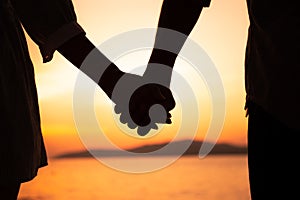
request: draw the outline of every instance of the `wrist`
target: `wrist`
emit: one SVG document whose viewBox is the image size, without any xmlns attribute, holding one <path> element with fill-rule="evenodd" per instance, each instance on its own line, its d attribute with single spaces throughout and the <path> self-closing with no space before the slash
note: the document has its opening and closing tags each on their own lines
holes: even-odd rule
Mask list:
<svg viewBox="0 0 300 200">
<path fill-rule="evenodd" d="M 101 77 L 98 83 L 98 84 L 101 88 L 107 95 L 110 99 L 112 96 L 112 94 L 115 87 L 120 78 L 125 74 L 123 71 L 119 70 L 119 68 L 113 63 L 111 63 L 104 72 Z"/>
<path fill-rule="evenodd" d="M 162 85 L 169 88 L 170 86 L 171 79 L 173 70 L 172 68 L 168 66 L 163 64 L 153 63 L 149 63 L 143 75 L 143 78 L 149 83 L 154 83 Z"/>
</svg>

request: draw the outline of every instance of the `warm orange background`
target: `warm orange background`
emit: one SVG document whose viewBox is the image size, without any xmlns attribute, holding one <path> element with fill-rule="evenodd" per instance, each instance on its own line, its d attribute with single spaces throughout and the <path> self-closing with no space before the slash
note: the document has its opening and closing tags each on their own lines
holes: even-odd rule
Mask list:
<svg viewBox="0 0 300 200">
<path fill-rule="evenodd" d="M 232 0 L 223 1 L 219 0 L 213 0 L 210 8 L 204 10 L 190 37 L 204 48 L 215 64 L 223 80 L 226 96 L 226 118 L 223 130 L 218 142 L 227 142 L 240 145 L 246 145 L 247 123 L 243 109 L 245 100 L 244 79 L 244 58 L 247 35 L 248 19 L 246 7 L 246 1 Z M 72 108 L 73 98 L 72 100 L 74 82 L 76 77 L 77 69 L 57 52 L 50 63 L 43 64 L 37 46 L 28 38 L 31 56 L 35 66 L 37 86 L 39 97 L 43 132 L 49 156 L 62 152 L 77 150 L 85 148 L 81 142 L 74 123 Z M 89 39 L 97 45 L 117 34 L 140 28 L 154 28 L 157 24 L 162 0 L 83 0 L 73 0 L 79 23 L 85 30 Z M 107 120 L 104 126 L 109 138 L 118 145 L 122 147 L 128 147 L 142 144 L 166 141 L 170 140 L 180 124 L 176 117 L 176 108 L 174 112 L 174 122 L 172 126 L 168 126 L 164 132 L 152 138 L 142 140 L 129 137 L 121 132 L 117 127 L 110 124 L 111 111 L 110 102 L 101 90 L 95 96 L 97 102 L 95 106 L 99 119 Z M 209 120 L 209 111 L 204 111 L 201 116 L 203 121 L 199 126 L 197 139 L 203 139 Z M 199 98 L 200 102 L 209 103 Z M 125 71 L 126 66 L 122 66 Z"/>
</svg>

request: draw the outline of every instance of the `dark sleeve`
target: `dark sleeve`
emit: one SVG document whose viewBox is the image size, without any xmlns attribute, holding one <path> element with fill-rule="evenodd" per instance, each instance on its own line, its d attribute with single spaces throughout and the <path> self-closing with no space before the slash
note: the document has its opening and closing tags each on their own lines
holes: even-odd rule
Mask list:
<svg viewBox="0 0 300 200">
<path fill-rule="evenodd" d="M 210 5 L 211 0 L 200 0 L 201 2 L 202 7 L 209 7 Z"/>
<path fill-rule="evenodd" d="M 43 62 L 47 62 L 51 60 L 56 49 L 64 43 L 73 37 L 79 34 L 85 34 L 84 30 L 77 22 L 76 14 L 71 0 L 11 0 L 14 8 L 24 28 L 33 41 L 39 46 L 41 54 L 43 58 Z"/>
</svg>

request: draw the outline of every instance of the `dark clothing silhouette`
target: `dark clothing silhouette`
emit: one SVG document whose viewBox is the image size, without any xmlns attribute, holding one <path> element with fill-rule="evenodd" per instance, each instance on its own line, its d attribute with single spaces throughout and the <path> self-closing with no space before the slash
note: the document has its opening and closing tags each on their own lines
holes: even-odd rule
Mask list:
<svg viewBox="0 0 300 200">
<path fill-rule="evenodd" d="M 269 199 L 294 199 L 298 194 L 298 190 L 293 188 L 297 185 L 293 184 L 298 181 L 299 173 L 299 168 L 297 163 L 298 153 L 298 140 L 295 140 L 295 136 L 299 135 L 300 131 L 289 127 L 276 118 L 261 107 L 254 103 L 250 102 L 248 106 L 249 117 L 248 126 L 248 155 L 249 175 L 251 196 L 252 200 Z"/>
<path fill-rule="evenodd" d="M 1 164 L 0 169 L 0 184 L 5 184 L 9 183 L 14 184 L 29 181 L 35 177 L 40 167 L 47 165 L 47 158 L 40 126 L 40 119 L 37 94 L 33 68 L 21 23 L 29 35 L 39 46 L 44 62 L 50 61 L 55 50 L 63 43 L 76 35 L 84 33 L 83 29 L 76 23 L 76 17 L 71 0 L 31 0 L 27 1 L 21 0 L 0 0 L 0 42 L 1 46 L 0 61 L 0 109 L 1 117 L 0 124 L 1 128 L 0 155 Z"/>
<path fill-rule="evenodd" d="M 300 120 L 300 110 L 298 104 L 300 101 L 300 96 L 298 93 L 300 90 L 300 85 L 298 81 L 300 72 L 299 56 L 300 48 L 300 14 L 295 1 L 290 1 L 284 5 L 282 1 L 254 0 L 247 0 L 250 23 L 246 53 L 245 66 L 245 76 L 247 97 L 247 101 L 252 101 L 260 106 L 267 112 L 271 114 L 276 118 L 291 128 L 300 130 L 299 124 Z"/>
<path fill-rule="evenodd" d="M 247 0 L 250 23 L 246 53 L 245 68 L 245 79 L 247 96 L 246 107 L 249 115 L 248 124 L 248 157 L 249 175 L 251 196 L 253 200 L 262 199 L 266 197 L 269 199 L 276 199 L 281 196 L 285 199 L 292 199 L 297 195 L 292 188 L 292 183 L 296 181 L 298 170 L 295 165 L 296 153 L 296 141 L 294 137 L 300 134 L 300 129 L 299 125 L 300 119 L 300 109 L 298 105 L 300 101 L 300 85 L 298 82 L 300 74 L 299 54 L 300 50 L 300 15 L 295 1 L 290 1 L 284 4 L 280 1 L 254 0 Z"/>
</svg>

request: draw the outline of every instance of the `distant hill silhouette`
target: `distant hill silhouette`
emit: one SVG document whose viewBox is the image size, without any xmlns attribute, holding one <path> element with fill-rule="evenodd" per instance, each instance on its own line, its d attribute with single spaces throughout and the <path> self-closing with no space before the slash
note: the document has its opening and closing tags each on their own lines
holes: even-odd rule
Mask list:
<svg viewBox="0 0 300 200">
<path fill-rule="evenodd" d="M 135 153 L 135 156 L 139 154 L 142 156 L 146 156 L 145 153 L 152 152 L 151 156 L 170 156 L 174 155 L 175 156 L 181 154 L 181 149 L 185 147 L 187 143 L 189 143 L 192 141 L 185 140 L 169 143 L 165 143 L 149 145 L 146 145 L 134 148 L 126 149 L 126 151 Z M 217 143 L 209 153 L 211 155 L 234 154 L 246 154 L 248 149 L 244 146 L 238 146 L 225 143 Z M 113 150 L 101 149 L 92 150 L 93 154 L 100 157 L 116 157 L 127 156 L 129 155 L 118 151 Z M 93 157 L 89 151 L 81 151 L 77 152 L 74 152 L 62 154 L 53 157 L 59 159 L 64 158 L 78 158 Z M 201 141 L 193 141 L 190 145 L 186 150 L 183 156 L 192 155 L 198 155 L 200 148 L 204 143 Z M 162 151 L 157 151 L 159 150 L 168 144 L 168 152 Z"/>
</svg>

